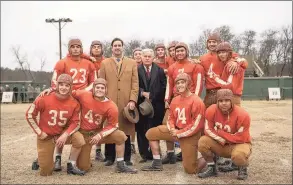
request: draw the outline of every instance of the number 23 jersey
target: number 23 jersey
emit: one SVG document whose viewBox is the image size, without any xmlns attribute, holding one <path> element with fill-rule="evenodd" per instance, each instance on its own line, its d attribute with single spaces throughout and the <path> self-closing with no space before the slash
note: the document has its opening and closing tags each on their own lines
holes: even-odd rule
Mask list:
<svg viewBox="0 0 293 185">
<path fill-rule="evenodd" d="M 91 90 L 91 88 L 92 84 L 97 77 L 96 72 L 95 66 L 89 61 L 85 59 L 81 58 L 80 61 L 72 61 L 71 57 L 67 57 L 63 59 L 59 61 L 58 61 L 54 68 L 54 71 L 52 79 L 52 88 L 55 88 L 57 83 L 57 79 L 60 74 L 64 73 L 68 74 L 72 77 L 73 81 L 73 84 L 72 89 L 75 90 L 79 90 L 83 89 L 87 90 Z"/>
</svg>

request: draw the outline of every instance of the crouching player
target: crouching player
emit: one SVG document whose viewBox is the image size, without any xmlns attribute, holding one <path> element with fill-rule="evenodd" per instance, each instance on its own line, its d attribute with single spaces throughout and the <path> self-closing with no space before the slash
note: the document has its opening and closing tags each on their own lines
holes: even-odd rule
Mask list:
<svg viewBox="0 0 293 185">
<path fill-rule="evenodd" d="M 179 141 L 181 149 L 182 154 L 183 166 L 186 173 L 190 174 L 194 174 L 198 172 L 205 166 L 205 162 L 203 158 L 198 158 L 198 141 L 201 135 L 203 128 L 204 124 L 204 120 L 205 106 L 202 100 L 198 96 L 193 94 L 189 89 L 190 84 L 191 80 L 189 75 L 185 73 L 179 73 L 175 80 L 176 89 L 179 94 L 180 95 L 173 98 L 170 105 L 170 113 L 168 118 L 167 125 L 161 125 L 157 127 L 152 128 L 147 131 L 146 136 L 149 141 L 154 159 L 151 166 L 146 166 L 141 169 L 144 171 L 159 171 L 163 170 L 161 157 L 159 151 L 159 140 L 174 141 Z"/>
<path fill-rule="evenodd" d="M 81 106 L 81 126 L 79 131 L 82 133 L 86 143 L 82 148 L 79 156 L 77 161 L 77 165 L 81 170 L 88 171 L 91 166 L 91 160 L 90 156 L 91 150 L 93 145 L 100 144 L 116 144 L 116 149 L 117 163 L 116 172 L 121 173 L 137 173 L 137 170 L 129 167 L 125 165 L 124 159 L 124 155 L 125 141 L 127 140 L 127 136 L 122 131 L 118 130 L 118 109 L 115 103 L 111 100 L 105 96 L 107 91 L 107 82 L 103 78 L 99 78 L 94 81 L 93 88 L 92 92 L 87 91 L 83 90 L 78 90 L 73 93 L 73 96 L 80 102 Z M 103 123 L 105 123 L 105 119 L 107 123 L 103 127 Z"/>
<path fill-rule="evenodd" d="M 242 180 L 246 179 L 248 175 L 247 174 L 248 159 L 251 153 L 251 138 L 249 130 L 250 128 L 250 117 L 248 113 L 242 108 L 236 105 L 233 105 L 233 92 L 228 89 L 221 89 L 217 91 L 217 104 L 214 104 L 207 108 L 205 116 L 206 119 L 205 124 L 205 130 L 204 128 L 205 136 L 201 137 L 198 144 L 199 146 L 199 150 L 207 162 L 207 166 L 206 170 L 198 174 L 199 177 L 204 178 L 212 176 L 217 176 L 217 169 L 215 163 L 215 155 L 227 158 L 231 158 L 233 162 L 234 169 L 238 171 L 238 175 L 237 179 Z"/>
<path fill-rule="evenodd" d="M 65 144 L 72 144 L 71 152 L 67 166 L 67 173 L 70 174 L 84 175 L 85 172 L 81 170 L 76 166 L 76 162 L 81 150 L 81 148 L 85 143 L 84 139 L 81 133 L 77 131 L 80 125 L 79 114 L 80 116 L 80 104 L 71 96 L 72 86 L 72 77 L 66 74 L 61 74 L 58 78 L 56 91 L 47 96 L 37 98 L 29 108 L 26 113 L 26 117 L 27 121 L 35 133 L 38 135 L 37 142 L 38 161 L 40 168 L 40 176 L 47 176 L 52 175 L 54 164 L 53 159 L 55 144 L 60 148 Z M 38 114 L 40 114 L 39 122 L 37 119 Z"/>
</svg>

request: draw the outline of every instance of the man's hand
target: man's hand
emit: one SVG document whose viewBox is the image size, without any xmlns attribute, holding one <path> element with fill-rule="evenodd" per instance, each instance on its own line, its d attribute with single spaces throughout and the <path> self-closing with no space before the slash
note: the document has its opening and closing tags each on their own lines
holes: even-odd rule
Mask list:
<svg viewBox="0 0 293 185">
<path fill-rule="evenodd" d="M 145 98 L 149 99 L 150 93 L 148 92 L 143 92 L 142 94 Z"/>
<path fill-rule="evenodd" d="M 128 101 L 130 102 L 126 105 L 128 106 L 130 110 L 134 110 L 135 106 L 135 102 L 133 101 Z"/>
<path fill-rule="evenodd" d="M 56 143 L 57 147 L 62 148 L 64 145 L 68 137 L 68 135 L 65 131 L 56 141 Z"/>
<path fill-rule="evenodd" d="M 92 145 L 98 144 L 98 143 L 101 139 L 101 138 L 100 134 L 97 134 L 93 137 L 92 137 L 89 143 Z"/>
<path fill-rule="evenodd" d="M 42 140 L 46 139 L 48 135 L 44 132 L 42 131 L 40 136 L 38 137 Z"/>
<path fill-rule="evenodd" d="M 166 69 L 164 69 L 164 73 L 167 74 L 168 72 L 168 70 Z"/>
<path fill-rule="evenodd" d="M 178 130 L 174 128 L 172 128 L 170 129 L 170 133 L 173 137 L 177 137 L 177 132 Z"/>
<path fill-rule="evenodd" d="M 190 59 L 191 63 L 196 64 L 200 64 L 201 63 L 200 60 L 194 59 Z"/>
<path fill-rule="evenodd" d="M 43 90 L 39 95 L 39 97 L 44 97 L 42 96 L 49 95 L 53 90 L 51 88 L 50 88 Z"/>
<path fill-rule="evenodd" d="M 229 72 L 233 75 L 237 73 L 239 69 L 239 64 L 235 61 L 231 61 L 227 63 Z"/>
<path fill-rule="evenodd" d="M 92 62 L 96 62 L 96 58 L 91 56 L 90 55 L 90 59 Z"/>
<path fill-rule="evenodd" d="M 169 104 L 166 100 L 165 103 L 165 109 L 169 109 L 170 107 L 169 108 Z"/>
</svg>

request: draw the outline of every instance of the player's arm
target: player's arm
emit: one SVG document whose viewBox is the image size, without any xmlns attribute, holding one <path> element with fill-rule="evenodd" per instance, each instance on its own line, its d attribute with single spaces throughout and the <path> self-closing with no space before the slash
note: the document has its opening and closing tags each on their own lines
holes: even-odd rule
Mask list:
<svg viewBox="0 0 293 185">
<path fill-rule="evenodd" d="M 100 136 L 102 138 L 107 136 L 113 132 L 118 129 L 118 110 L 117 106 L 113 104 L 108 110 L 106 114 L 106 118 L 108 122 L 107 126 L 104 127 L 100 133 L 98 133 Z"/>
<path fill-rule="evenodd" d="M 207 109 L 205 115 L 205 120 L 204 131 L 205 135 L 209 136 L 210 137 L 218 142 L 223 145 L 227 142 L 226 141 L 223 137 L 219 136 L 217 131 L 214 129 L 215 125 L 214 117 L 215 113 L 216 107 L 212 106 Z"/>
<path fill-rule="evenodd" d="M 80 113 L 81 115 L 80 108 L 80 104 L 76 102 L 75 108 L 73 114 L 68 123 L 68 127 L 66 131 L 65 131 L 68 135 L 69 136 L 76 132 L 80 127 Z"/>
<path fill-rule="evenodd" d="M 172 104 L 169 110 L 169 114 L 166 125 L 169 131 L 171 131 L 171 129 L 175 129 L 175 125 L 176 119 L 174 116 L 174 112 L 173 114 L 174 110 L 174 107 L 173 109 Z"/>
<path fill-rule="evenodd" d="M 56 90 L 57 84 L 57 79 L 60 74 L 64 73 L 65 69 L 65 66 L 64 61 L 58 61 L 55 66 L 54 69 L 51 81 L 51 90 Z"/>
<path fill-rule="evenodd" d="M 195 134 L 201 131 L 204 121 L 205 106 L 203 103 L 203 102 L 198 101 L 194 101 L 192 105 L 191 112 L 192 116 L 191 114 L 192 121 L 191 119 L 192 122 L 190 123 L 184 128 L 177 131 L 177 137 L 180 138 L 184 137 L 188 137 Z M 187 114 L 189 114 L 189 112 L 184 112 Z"/>
<path fill-rule="evenodd" d="M 94 81 L 97 79 L 97 74 L 95 66 L 91 63 L 89 65 L 89 71 L 88 82 L 89 86 L 85 88 L 86 91 L 90 91 L 92 90 Z"/>
<path fill-rule="evenodd" d="M 170 103 L 172 95 L 173 95 L 174 81 L 173 77 L 172 79 L 172 74 L 174 70 L 173 69 L 171 66 L 168 70 L 167 83 L 166 87 L 165 100 L 166 101 L 169 103 Z"/>
<path fill-rule="evenodd" d="M 138 97 L 139 89 L 138 74 L 137 65 L 135 62 L 132 68 L 131 86 L 131 88 L 129 100 L 134 102 L 137 103 Z"/>
<path fill-rule="evenodd" d="M 237 53 L 233 52 L 232 54 L 232 58 L 235 59 L 231 61 L 236 62 L 237 62 L 237 63 L 239 66 L 240 67 L 243 69 L 247 69 L 248 65 L 248 63 L 246 59 L 244 58 L 239 57 L 239 55 Z"/>
<path fill-rule="evenodd" d="M 204 74 L 204 69 L 201 65 L 197 64 L 196 64 L 194 68 L 192 79 L 195 85 L 195 92 L 194 92 L 197 96 L 201 96 L 202 90 L 203 90 Z"/>
<path fill-rule="evenodd" d="M 241 125 L 241 126 L 236 133 L 232 134 L 224 131 L 225 130 L 219 130 L 218 132 L 219 136 L 223 137 L 223 138 L 232 143 L 244 143 L 248 141 L 250 136 L 249 134 L 250 122 L 250 118 L 248 114 L 242 121 L 241 119 L 241 123 L 237 123 L 237 125 Z"/>
<path fill-rule="evenodd" d="M 44 107 L 44 99 L 40 97 L 38 97 L 30 106 L 26 112 L 26 119 L 29 125 L 38 136 L 40 136 L 42 134 L 42 130 L 40 129 L 38 120 L 37 119 L 38 114 L 43 111 Z"/>
</svg>

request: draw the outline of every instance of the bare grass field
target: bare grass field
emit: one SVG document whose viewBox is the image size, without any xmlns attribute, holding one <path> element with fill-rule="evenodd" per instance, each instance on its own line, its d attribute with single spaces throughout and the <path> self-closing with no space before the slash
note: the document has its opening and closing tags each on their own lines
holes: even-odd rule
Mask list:
<svg viewBox="0 0 293 185">
<path fill-rule="evenodd" d="M 195 175 L 189 175 L 184 173 L 181 162 L 179 162 L 175 165 L 164 165 L 164 171 L 160 172 L 147 172 L 139 171 L 138 174 L 116 174 L 114 171 L 115 164 L 110 167 L 105 167 L 103 163 L 94 161 L 94 149 L 92 153 L 93 168 L 84 176 L 77 176 L 67 175 L 66 170 L 66 164 L 69 154 L 70 146 L 65 146 L 62 158 L 63 171 L 59 172 L 54 172 L 53 176 L 45 177 L 39 176 L 38 171 L 31 171 L 31 162 L 37 157 L 36 144 L 36 136 L 25 120 L 25 112 L 30 104 L 1 104 L 1 184 L 94 184 L 225 184 L 281 184 L 292 184 L 292 100 L 284 100 L 282 101 L 243 101 L 242 106 L 250 113 L 252 121 L 250 130 L 253 139 L 252 154 L 250 158 L 250 165 L 248 169 L 249 176 L 247 180 L 243 181 L 236 180 L 237 172 L 221 173 L 216 177 L 205 179 L 200 179 Z M 135 168 L 139 169 L 142 165 L 137 162 L 141 159 L 138 153 L 132 156 Z M 166 151 L 164 142 L 161 141 L 162 151 Z"/>
</svg>

